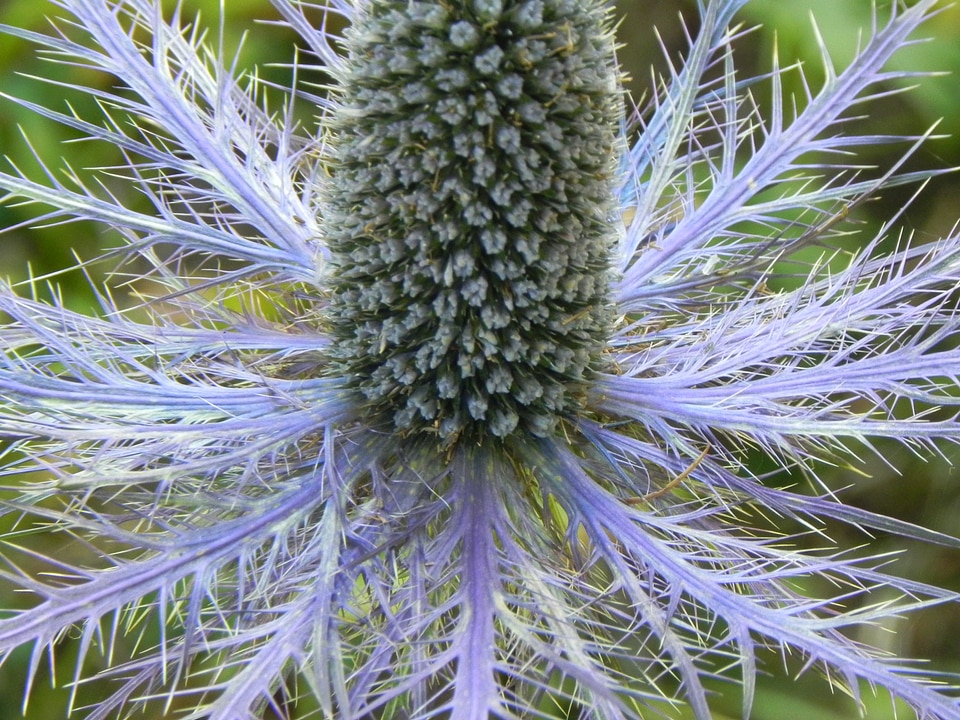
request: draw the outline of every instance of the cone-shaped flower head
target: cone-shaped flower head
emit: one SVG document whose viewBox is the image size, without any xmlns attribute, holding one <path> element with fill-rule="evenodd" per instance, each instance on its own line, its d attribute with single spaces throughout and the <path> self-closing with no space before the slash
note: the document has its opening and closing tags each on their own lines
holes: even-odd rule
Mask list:
<svg viewBox="0 0 960 720">
<path fill-rule="evenodd" d="M 958 607 L 956 592 L 899 575 L 881 550 L 850 555 L 812 535 L 842 529 L 902 537 L 957 553 L 960 538 L 843 504 L 834 492 L 761 476 L 758 467 L 818 475 L 824 463 L 855 464 L 883 438 L 935 453 L 960 440 L 960 233 L 929 244 L 887 244 L 887 230 L 860 243 L 844 232 L 850 209 L 888 186 L 926 180 L 931 173 L 866 169 L 862 151 L 895 139 L 856 130 L 867 100 L 890 96 L 890 58 L 936 10 L 936 0 L 890 4 L 843 69 L 824 56 L 825 80 L 791 98 L 777 62 L 762 79 L 739 77 L 733 57 L 744 0 L 700 0 L 696 33 L 644 108 L 625 120 L 607 5 L 599 0 L 272 0 L 302 48 L 289 89 L 246 82 L 163 0 L 55 0 L 54 33 L 10 30 L 100 84 L 77 88 L 53 78 L 57 106 L 22 105 L 116 152 L 106 171 L 0 170 L 0 185 L 11 213 L 35 202 L 47 227 L 82 218 L 112 228 L 111 277 L 94 281 L 104 308 L 91 316 L 35 288 L 0 286 L 0 476 L 6 476 L 0 600 L 17 595 L 17 608 L 0 614 L 0 667 L 13 673 L 24 657 L 26 690 L 39 685 L 47 656 L 75 693 L 73 718 L 186 717 L 196 720 L 473 720 L 717 718 L 716 679 L 734 680 L 749 718 L 762 661 L 781 652 L 790 670 L 815 667 L 855 700 L 862 687 L 884 688 L 925 720 L 960 720 L 960 682 L 872 649 L 860 633 L 911 611 Z M 838 251 L 830 261 L 809 262 L 824 246 Z M 334 34 L 331 14 L 342 14 L 347 35 Z M 58 104 L 75 92 L 95 102 Z"/>
<path fill-rule="evenodd" d="M 329 241 L 334 257 L 331 274 L 335 373 L 352 378 L 373 421 L 415 433 L 426 429 L 449 441 L 460 434 L 506 436 L 518 428 L 539 435 L 547 434 L 595 365 L 608 330 L 608 258 L 615 236 L 611 224 L 619 115 L 619 86 L 605 2 L 570 0 L 459 0 L 449 3 L 378 0 L 367 5 L 347 35 L 348 55 L 334 128 L 335 164 L 327 211 Z"/>
</svg>

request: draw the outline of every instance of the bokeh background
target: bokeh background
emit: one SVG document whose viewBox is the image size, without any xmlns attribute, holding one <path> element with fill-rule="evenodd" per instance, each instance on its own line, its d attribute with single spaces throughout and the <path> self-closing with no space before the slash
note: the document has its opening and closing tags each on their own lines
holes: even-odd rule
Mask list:
<svg viewBox="0 0 960 720">
<path fill-rule="evenodd" d="M 919 36 L 929 39 L 904 50 L 891 67 L 944 74 L 901 81 L 913 90 L 865 107 L 860 126 L 882 134 L 920 134 L 939 121 L 937 132 L 950 136 L 929 141 L 908 163 L 909 169 L 960 167 L 960 6 L 952 6 L 931 20 Z M 737 58 L 742 78 L 770 71 L 775 46 L 783 66 L 799 61 L 809 83 L 816 89 L 824 74 L 813 20 L 839 68 L 853 56 L 860 33 L 869 34 L 874 10 L 872 0 L 753 0 L 739 15 L 745 27 L 757 27 L 738 44 Z M 824 468 L 824 478 L 850 503 L 956 535 L 960 530 L 960 449 L 944 447 L 943 459 L 921 460 L 899 446 L 881 445 L 877 455 L 866 454 L 860 471 Z M 43 276 L 94 256 L 117 241 L 101 228 L 80 223 L 47 227 L 28 227 L 37 210 L 4 204 L 0 209 L 0 227 L 25 226 L 0 235 L 0 275 L 16 281 Z M 684 27 L 696 31 L 696 4 L 691 0 L 620 0 L 620 54 L 634 98 L 649 97 L 652 74 L 667 68 L 661 44 L 676 63 L 686 50 Z M 116 149 L 78 140 L 73 132 L 40 119 L 0 95 L 0 151 L 13 163 L 36 178 L 35 150 L 56 173 L 68 166 L 78 171 L 120 163 Z M 861 717 L 856 705 L 842 694 L 830 692 L 814 671 L 795 678 L 801 664 L 769 655 L 770 676 L 761 678 L 752 720 L 845 720 Z M 89 97 L 31 79 L 31 75 L 50 76 L 67 83 L 109 86 L 111 79 L 77 68 L 55 65 L 37 55 L 30 43 L 0 35 L 0 92 L 62 109 L 68 99 L 80 115 L 93 118 L 98 112 Z M 284 83 L 296 39 L 285 29 L 259 22 L 278 18 L 267 0 L 225 0 L 224 46 L 239 53 L 238 68 L 258 69 L 259 77 Z M 857 636 L 897 654 L 929 658 L 935 668 L 960 672 L 960 605 L 932 609 Z M 76 647 L 68 634 L 60 644 L 55 665 L 57 690 L 49 664 L 42 664 L 25 717 L 20 710 L 29 650 L 23 648 L 0 667 L 0 719 L 58 720 L 65 717 L 69 693 L 61 687 L 71 679 Z M 960 172 L 935 178 L 902 216 L 902 226 L 918 242 L 930 242 L 949 232 L 960 217 L 960 176 Z M 960 552 L 880 536 L 872 540 L 872 551 L 900 551 L 897 572 L 960 591 Z M 847 239 L 851 247 L 871 237 L 881 223 L 910 198 L 915 188 L 901 188 L 857 209 L 849 219 L 861 234 Z M 0 0 L 0 24 L 44 31 L 59 11 L 44 0 Z M 74 270 L 51 279 L 60 290 L 51 290 L 46 280 L 34 284 L 38 295 L 60 292 L 72 308 L 86 312 L 98 304 L 86 274 Z M 221 0 L 182 0 L 185 18 L 199 14 L 216 42 Z M 717 719 L 740 718 L 737 684 L 717 685 Z M 865 692 L 867 720 L 892 720 L 896 708 L 884 694 Z M 866 150 L 863 161 L 889 167 L 906 144 Z M 94 702 L 110 688 L 95 683 L 80 692 L 81 702 Z M 865 543 L 866 538 L 838 528 L 833 535 L 840 545 Z M 0 607 L 20 607 L 24 601 L 0 585 Z M 136 204 L 135 189 L 111 181 L 110 190 Z M 787 88 L 803 97 L 800 71 L 788 72 Z M 878 0 L 876 11 L 881 20 L 889 13 L 890 0 Z M 45 550 L 56 554 L 61 537 L 49 536 Z M 137 716 L 150 720 L 166 717 L 164 710 Z M 88 271 L 94 283 L 102 282 L 101 267 Z M 116 290 L 121 305 L 125 290 Z"/>
</svg>

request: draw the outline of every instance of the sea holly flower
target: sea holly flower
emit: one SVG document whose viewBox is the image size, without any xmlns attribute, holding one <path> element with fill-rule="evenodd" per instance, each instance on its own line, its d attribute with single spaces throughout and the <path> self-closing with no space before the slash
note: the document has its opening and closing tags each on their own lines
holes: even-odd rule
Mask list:
<svg viewBox="0 0 960 720">
<path fill-rule="evenodd" d="M 709 687 L 717 677 L 739 683 L 748 717 L 761 662 L 771 648 L 799 659 L 858 700 L 863 686 L 884 688 L 923 718 L 960 719 L 956 682 L 860 644 L 851 630 L 958 597 L 943 589 L 899 576 L 888 558 L 829 546 L 824 529 L 838 523 L 957 549 L 960 540 L 847 505 L 816 482 L 820 460 L 851 465 L 881 437 L 932 452 L 960 438 L 956 288 L 960 275 L 960 235 L 921 245 L 888 230 L 860 242 L 846 233 L 849 210 L 888 186 L 921 181 L 932 173 L 861 168 L 857 149 L 898 139 L 857 134 L 846 118 L 889 92 L 887 62 L 936 9 L 933 0 L 890 9 L 843 70 L 824 55 L 826 81 L 802 99 L 785 96 L 780 65 L 759 81 L 737 77 L 733 54 L 742 0 L 704 0 L 688 53 L 644 110 L 634 111 L 620 89 L 610 9 L 600 0 L 332 0 L 328 7 L 274 0 L 303 45 L 292 88 L 271 88 L 266 97 L 156 0 L 57 0 L 54 33 L 5 30 L 32 41 L 61 62 L 107 73 L 110 89 L 89 87 L 103 117 L 17 101 L 125 154 L 125 165 L 102 171 L 104 185 L 10 171 L 0 176 L 8 201 L 41 205 L 43 223 L 91 219 L 113 230 L 115 273 L 101 289 L 102 313 L 86 315 L 20 287 L 3 286 L 0 430 L 8 441 L 5 470 L 17 495 L 2 506 L 13 522 L 1 581 L 29 598 L 0 621 L 0 654 L 29 653 L 28 697 L 45 660 L 71 634 L 78 652 L 73 680 L 110 688 L 103 702 L 73 710 L 85 718 L 125 717 L 152 703 L 192 718 L 416 718 L 653 717 L 685 706 L 699 720 L 711 718 Z M 813 483 L 786 487 L 748 463 L 758 453 Z M 34 531 L 45 526 L 68 540 L 69 552 L 44 552 Z M 138 293 L 134 307 L 112 300 L 119 283 Z M 796 258 L 811 248 L 825 248 L 824 261 L 804 266 Z M 140 193 L 135 203 L 108 189 L 119 180 Z M 770 91 L 769 111 L 752 100 L 758 83 Z M 335 15 L 350 25 L 341 37 L 328 28 Z"/>
</svg>

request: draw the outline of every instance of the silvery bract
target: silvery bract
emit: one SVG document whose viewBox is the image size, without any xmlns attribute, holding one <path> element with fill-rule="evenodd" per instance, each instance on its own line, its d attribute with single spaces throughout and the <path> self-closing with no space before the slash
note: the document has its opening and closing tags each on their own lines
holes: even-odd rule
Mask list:
<svg viewBox="0 0 960 720">
<path fill-rule="evenodd" d="M 109 74 L 109 89 L 89 89 L 103 113 L 95 118 L 20 101 L 37 113 L 122 150 L 127 165 L 105 169 L 103 186 L 59 173 L 0 175 L 9 203 L 37 203 L 44 223 L 90 218 L 112 229 L 113 287 L 130 286 L 140 301 L 118 307 L 104 288 L 101 313 L 89 316 L 33 297 L 29 285 L 1 290 L 0 430 L 9 441 L 5 472 L 19 492 L 4 507 L 16 519 L 2 582 L 27 593 L 26 608 L 0 619 L 0 654 L 27 648 L 31 682 L 66 633 L 79 640 L 75 677 L 110 689 L 106 702 L 74 711 L 85 718 L 128 717 L 151 701 L 193 718 L 418 718 L 653 717 L 684 705 L 700 720 L 712 717 L 706 684 L 719 676 L 739 684 L 749 717 L 761 652 L 780 648 L 858 698 L 862 686 L 885 688 L 925 719 L 960 719 L 954 681 L 860 645 L 849 631 L 957 596 L 896 575 L 887 558 L 849 555 L 815 533 L 834 522 L 957 548 L 958 540 L 842 504 L 832 493 L 765 482 L 745 462 L 759 451 L 784 470 L 815 476 L 817 458 L 853 465 L 877 437 L 932 451 L 960 438 L 956 288 L 960 275 L 960 236 L 925 245 L 847 236 L 846 213 L 885 186 L 922 180 L 925 173 L 861 172 L 857 149 L 896 138 L 860 135 L 843 120 L 889 90 L 886 63 L 936 7 L 925 0 L 881 18 L 849 67 L 827 71 L 824 87 L 796 100 L 782 91 L 780 67 L 755 82 L 735 75 L 733 16 L 746 0 L 704 0 L 686 61 L 637 113 L 620 88 L 610 10 L 603 0 L 332 0 L 330 9 L 273 0 L 302 43 L 295 88 L 259 90 L 157 0 L 58 0 L 50 35 L 8 28 L 63 62 Z M 39 525 L 59 532 L 76 550 L 44 557 L 33 543 Z M 120 178 L 140 196 L 132 203 L 105 189 Z M 342 38 L 327 30 L 328 14 L 350 21 Z M 798 252 L 823 247 L 823 261 L 802 265 Z M 763 114 L 751 94 L 759 86 L 771 99 Z"/>
</svg>

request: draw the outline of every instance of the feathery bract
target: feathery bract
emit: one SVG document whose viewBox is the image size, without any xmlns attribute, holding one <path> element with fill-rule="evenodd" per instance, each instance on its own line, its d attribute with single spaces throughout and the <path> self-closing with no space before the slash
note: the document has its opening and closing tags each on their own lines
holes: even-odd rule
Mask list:
<svg viewBox="0 0 960 720">
<path fill-rule="evenodd" d="M 884 557 L 857 555 L 808 537 L 838 523 L 958 549 L 959 540 L 759 476 L 751 454 L 816 480 L 819 460 L 851 464 L 880 437 L 933 453 L 960 439 L 960 330 L 955 291 L 960 275 L 960 235 L 927 244 L 846 235 L 848 210 L 885 187 L 924 180 L 933 173 L 860 169 L 855 152 L 896 138 L 861 135 L 844 121 L 865 102 L 888 94 L 888 60 L 936 9 L 934 0 L 893 7 L 843 71 L 829 64 L 823 86 L 795 103 L 783 92 L 780 66 L 759 81 L 738 78 L 732 61 L 742 0 L 701 0 L 698 35 L 646 110 L 632 111 L 619 85 L 609 7 L 601 0 L 329 0 L 329 7 L 273 0 L 304 46 L 291 89 L 249 84 L 160 0 L 55 0 L 56 30 L 47 35 L 8 27 L 63 62 L 110 75 L 110 89 L 91 87 L 101 118 L 6 98 L 123 152 L 126 164 L 101 171 L 102 186 L 51 171 L 37 180 L 14 169 L 0 175 L 8 203 L 37 203 L 47 224 L 86 218 L 112 229 L 114 274 L 100 289 L 103 312 L 84 314 L 7 282 L 0 291 L 0 425 L 10 486 L 2 511 L 15 520 L 0 581 L 29 599 L 0 619 L 0 658 L 29 649 L 29 692 L 46 657 L 70 632 L 80 652 L 73 680 L 109 688 L 102 703 L 72 709 L 79 718 L 129 717 L 143 705 L 192 718 L 651 718 L 686 708 L 699 720 L 711 719 L 710 690 L 718 677 L 739 683 L 748 718 L 761 659 L 772 648 L 794 656 L 858 699 L 863 683 L 885 689 L 925 719 L 960 720 L 956 682 L 860 644 L 850 630 L 958 597 L 945 589 L 900 577 Z M 72 540 L 62 557 L 36 545 L 38 527 Z M 818 246 L 843 252 L 805 267 L 798 254 Z M 121 284 L 136 292 L 136 303 L 112 300 Z M 752 98 L 758 84 L 770 93 L 769 112 Z M 350 25 L 342 37 L 329 29 L 338 15 Z"/>
</svg>

